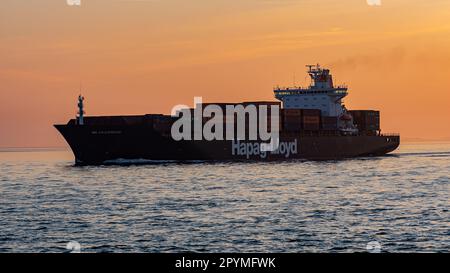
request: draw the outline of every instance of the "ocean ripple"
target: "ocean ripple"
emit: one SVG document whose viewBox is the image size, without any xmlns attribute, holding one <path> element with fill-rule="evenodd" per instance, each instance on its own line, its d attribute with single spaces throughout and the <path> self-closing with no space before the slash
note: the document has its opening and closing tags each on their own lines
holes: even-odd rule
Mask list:
<svg viewBox="0 0 450 273">
<path fill-rule="evenodd" d="M 384 252 L 450 252 L 449 197 L 450 145 L 432 146 L 424 144 L 417 146 L 405 145 L 393 155 L 382 157 L 329 161 L 241 162 L 192 162 L 185 164 L 170 162 L 120 162 L 116 165 L 74 167 L 69 151 L 48 150 L 12 152 L 0 152 L 0 252 L 66 252 L 66 243 L 77 240 L 84 252 L 365 252 L 368 241 L 379 241 Z"/>
</svg>

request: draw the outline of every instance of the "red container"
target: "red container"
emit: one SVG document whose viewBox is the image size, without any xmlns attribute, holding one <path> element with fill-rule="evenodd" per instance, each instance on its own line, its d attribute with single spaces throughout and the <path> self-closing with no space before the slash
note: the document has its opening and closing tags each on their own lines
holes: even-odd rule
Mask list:
<svg viewBox="0 0 450 273">
<path fill-rule="evenodd" d="M 304 116 L 302 117 L 302 121 L 303 129 L 306 130 L 319 130 L 320 128 L 320 117 L 318 116 Z"/>
<path fill-rule="evenodd" d="M 306 124 L 318 124 L 320 123 L 320 119 L 319 116 L 303 116 L 302 119 L 303 123 Z"/>
<path fill-rule="evenodd" d="M 320 129 L 320 117 L 321 111 L 317 109 L 303 109 L 302 112 L 302 124 L 303 130 L 311 131 L 315 131 Z"/>
</svg>

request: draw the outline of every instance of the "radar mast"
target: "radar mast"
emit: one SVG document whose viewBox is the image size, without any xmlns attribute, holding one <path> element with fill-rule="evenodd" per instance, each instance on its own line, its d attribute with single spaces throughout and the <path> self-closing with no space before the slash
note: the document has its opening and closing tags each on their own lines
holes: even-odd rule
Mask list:
<svg viewBox="0 0 450 273">
<path fill-rule="evenodd" d="M 77 117 L 78 125 L 84 125 L 84 113 L 85 115 L 84 108 L 84 97 L 80 94 L 78 98 L 78 113 Z"/>
</svg>

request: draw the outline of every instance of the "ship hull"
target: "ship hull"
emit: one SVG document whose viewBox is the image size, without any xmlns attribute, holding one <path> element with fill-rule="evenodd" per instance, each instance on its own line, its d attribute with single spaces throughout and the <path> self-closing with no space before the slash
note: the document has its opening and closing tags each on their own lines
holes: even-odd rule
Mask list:
<svg viewBox="0 0 450 273">
<path fill-rule="evenodd" d="M 245 160 L 263 160 L 267 161 L 276 160 L 303 159 L 320 160 L 339 159 L 357 157 L 384 155 L 394 150 L 399 146 L 400 140 L 399 136 L 363 136 L 317 135 L 281 134 L 278 148 L 273 151 L 264 151 L 260 149 L 260 142 L 219 140 L 211 141 L 174 141 L 170 135 L 164 135 L 154 130 L 149 126 L 126 126 L 54 125 L 63 136 L 73 151 L 77 165 L 91 165 L 138 161 L 162 161 L 221 160 L 225 161 L 232 160 L 240 161 Z"/>
</svg>

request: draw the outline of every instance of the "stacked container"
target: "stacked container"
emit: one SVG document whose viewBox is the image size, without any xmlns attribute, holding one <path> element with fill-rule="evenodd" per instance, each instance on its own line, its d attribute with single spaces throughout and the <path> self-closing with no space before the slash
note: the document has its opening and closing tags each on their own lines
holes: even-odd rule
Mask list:
<svg viewBox="0 0 450 273">
<path fill-rule="evenodd" d="M 104 125 L 113 126 L 134 125 L 140 125 L 144 123 L 144 117 L 145 116 L 142 115 L 138 116 L 113 116 L 85 117 L 84 120 L 84 124 L 87 125 Z"/>
<path fill-rule="evenodd" d="M 337 117 L 325 116 L 324 115 L 321 119 L 322 123 L 322 130 L 324 130 L 333 131 L 338 129 L 338 121 Z"/>
<path fill-rule="evenodd" d="M 300 109 L 283 109 L 282 111 L 283 125 L 283 129 L 286 131 L 300 131 L 302 128 L 302 122 L 301 118 L 302 114 L 302 110 Z"/>
<path fill-rule="evenodd" d="M 278 106 L 278 109 L 281 111 L 281 103 L 279 102 L 263 101 L 260 101 L 256 102 L 246 102 L 242 103 L 244 107 L 245 107 L 249 105 L 253 105 L 256 107 L 258 115 L 258 119 L 259 117 L 259 113 L 261 106 L 267 106 L 267 130 L 270 131 L 271 131 L 272 127 L 271 120 L 272 111 L 271 110 L 271 106 Z M 279 121 L 280 131 L 281 129 L 281 112 L 279 114 Z M 248 119 L 246 116 L 246 124 L 248 127 Z"/>
<path fill-rule="evenodd" d="M 209 105 L 216 105 L 220 107 L 223 113 L 223 123 L 226 127 L 227 122 L 226 110 L 226 106 L 229 105 L 236 107 L 236 106 L 241 105 L 245 108 L 245 107 L 253 105 L 256 109 L 257 117 L 259 117 L 259 112 L 262 106 L 267 106 L 267 131 L 271 131 L 272 127 L 271 122 L 271 114 L 272 116 L 271 107 L 273 105 L 278 106 L 280 109 L 281 105 L 281 102 L 261 101 L 255 102 L 231 103 L 202 103 L 203 110 Z M 250 123 L 248 113 L 245 116 L 245 132 L 248 138 L 249 133 Z M 236 112 L 233 117 L 234 123 L 234 130 L 236 135 L 237 130 L 238 118 Z M 203 117 L 203 125 L 212 118 L 210 117 Z M 258 121 L 255 125 L 258 131 L 259 127 Z M 280 116 L 279 124 L 281 127 L 281 114 Z M 224 134 L 226 130 L 224 126 Z"/>
<path fill-rule="evenodd" d="M 320 121 L 321 111 L 318 109 L 302 109 L 302 125 L 303 123 L 302 129 L 308 131 L 316 131 L 320 129 Z"/>
<path fill-rule="evenodd" d="M 174 119 L 172 116 L 168 115 L 161 115 L 153 118 L 153 129 L 163 134 L 170 134 L 172 125 L 174 121 Z"/>
<path fill-rule="evenodd" d="M 371 110 L 352 110 L 348 112 L 352 115 L 352 116 L 357 127 L 360 131 L 376 131 L 380 130 L 380 113 L 379 111 Z"/>
</svg>

